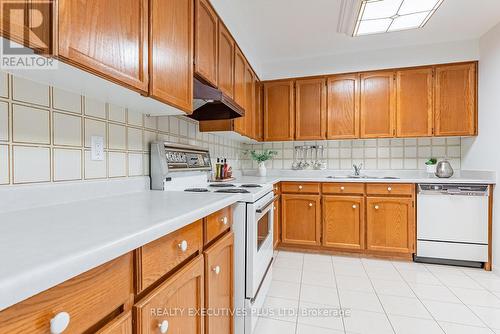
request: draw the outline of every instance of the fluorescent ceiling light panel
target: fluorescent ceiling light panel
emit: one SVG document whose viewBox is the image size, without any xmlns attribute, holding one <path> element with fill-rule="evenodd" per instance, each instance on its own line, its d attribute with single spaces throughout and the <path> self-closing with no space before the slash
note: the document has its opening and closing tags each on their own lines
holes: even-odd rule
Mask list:
<svg viewBox="0 0 500 334">
<path fill-rule="evenodd" d="M 360 9 L 353 36 L 357 36 L 420 28 L 423 27 L 439 7 L 444 0 L 362 0 Z"/>
</svg>

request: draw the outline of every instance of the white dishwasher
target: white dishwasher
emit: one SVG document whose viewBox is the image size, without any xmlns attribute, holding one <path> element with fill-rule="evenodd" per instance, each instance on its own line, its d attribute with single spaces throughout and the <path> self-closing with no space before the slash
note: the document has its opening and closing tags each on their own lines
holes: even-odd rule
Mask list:
<svg viewBox="0 0 500 334">
<path fill-rule="evenodd" d="M 488 259 L 488 230 L 489 208 L 489 186 L 474 184 L 469 185 L 459 184 L 419 184 L 417 198 L 417 249 L 415 261 L 481 267 Z"/>
</svg>

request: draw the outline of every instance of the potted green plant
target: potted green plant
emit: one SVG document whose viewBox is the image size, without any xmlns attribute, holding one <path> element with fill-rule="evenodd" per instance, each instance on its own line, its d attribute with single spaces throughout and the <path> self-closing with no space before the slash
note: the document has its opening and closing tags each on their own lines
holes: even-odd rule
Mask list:
<svg viewBox="0 0 500 334">
<path fill-rule="evenodd" d="M 436 171 L 437 159 L 435 158 L 430 158 L 429 160 L 425 162 L 426 168 L 427 173 L 434 174 Z"/>
<path fill-rule="evenodd" d="M 259 153 L 254 150 L 253 149 L 250 153 L 251 158 L 258 163 L 258 175 L 261 176 L 266 176 L 267 174 L 267 170 L 265 164 L 265 162 L 272 159 L 278 153 L 275 151 L 269 150 L 265 150 L 260 153 Z"/>
</svg>

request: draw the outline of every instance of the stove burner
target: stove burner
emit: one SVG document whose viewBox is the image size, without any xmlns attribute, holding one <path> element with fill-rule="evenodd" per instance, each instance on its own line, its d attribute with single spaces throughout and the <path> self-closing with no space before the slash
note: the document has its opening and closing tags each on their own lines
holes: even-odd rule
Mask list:
<svg viewBox="0 0 500 334">
<path fill-rule="evenodd" d="M 234 184 L 226 183 L 212 183 L 208 186 L 216 188 L 231 188 L 236 186 Z"/>
<path fill-rule="evenodd" d="M 187 192 L 209 192 L 209 190 L 205 188 L 188 188 L 183 191 Z"/>
<path fill-rule="evenodd" d="M 223 189 L 217 190 L 214 192 L 219 193 L 251 193 L 248 190 L 239 188 L 232 188 L 228 189 Z"/>
<path fill-rule="evenodd" d="M 261 188 L 262 186 L 258 184 L 243 184 L 239 187 L 246 188 Z"/>
</svg>

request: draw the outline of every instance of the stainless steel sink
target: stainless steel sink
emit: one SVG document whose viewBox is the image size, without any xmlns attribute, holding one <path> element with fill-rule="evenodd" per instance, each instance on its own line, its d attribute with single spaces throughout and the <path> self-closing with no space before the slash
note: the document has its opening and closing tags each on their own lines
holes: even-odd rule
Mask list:
<svg viewBox="0 0 500 334">
<path fill-rule="evenodd" d="M 334 179 L 395 179 L 399 179 L 399 177 L 389 176 L 376 176 L 362 175 L 356 176 L 358 175 L 336 175 L 332 176 L 328 176 L 327 178 Z"/>
</svg>

